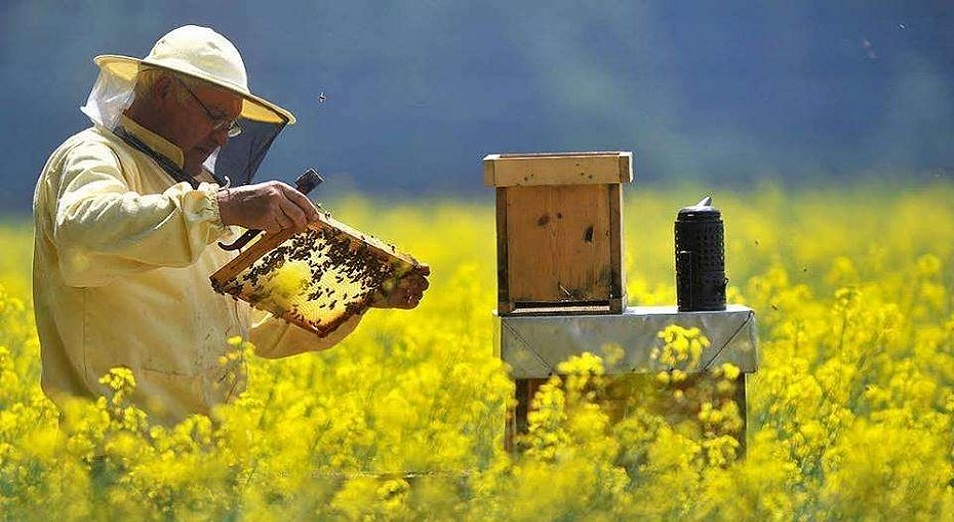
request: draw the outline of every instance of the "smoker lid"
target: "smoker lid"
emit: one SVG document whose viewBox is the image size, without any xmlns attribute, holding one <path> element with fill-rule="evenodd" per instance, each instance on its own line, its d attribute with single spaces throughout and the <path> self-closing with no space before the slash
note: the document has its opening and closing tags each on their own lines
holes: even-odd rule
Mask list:
<svg viewBox="0 0 954 522">
<path fill-rule="evenodd" d="M 712 201 L 711 196 L 707 196 L 695 205 L 680 209 L 678 215 L 678 219 L 682 221 L 694 221 L 719 219 L 722 216 L 720 210 L 710 205 Z"/>
</svg>

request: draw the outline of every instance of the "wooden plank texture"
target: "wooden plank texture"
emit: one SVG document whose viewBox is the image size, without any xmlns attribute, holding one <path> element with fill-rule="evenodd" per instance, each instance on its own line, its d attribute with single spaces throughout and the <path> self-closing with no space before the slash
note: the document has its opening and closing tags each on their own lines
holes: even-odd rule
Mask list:
<svg viewBox="0 0 954 522">
<path fill-rule="evenodd" d="M 507 314 L 514 310 L 514 306 L 510 298 L 508 272 L 508 256 L 507 213 L 507 188 L 496 188 L 496 211 L 497 257 L 498 303 L 498 313 Z"/>
<path fill-rule="evenodd" d="M 610 240 L 610 271 L 611 275 L 609 304 L 611 313 L 621 313 L 626 307 L 625 269 L 622 257 L 623 247 L 622 220 L 622 184 L 613 184 L 608 186 L 608 196 Z"/>
<path fill-rule="evenodd" d="M 526 154 L 490 154 L 483 159 L 485 184 L 498 187 L 544 185 L 573 185 L 619 183 L 632 181 L 632 153 L 628 152 L 610 151 L 608 152 L 585 152 Z"/>
<path fill-rule="evenodd" d="M 608 185 L 577 185 L 573 186 L 547 186 L 507 187 L 506 193 L 507 288 L 509 300 L 515 302 L 604 301 L 610 299 L 610 285 L 612 278 Z"/>
</svg>

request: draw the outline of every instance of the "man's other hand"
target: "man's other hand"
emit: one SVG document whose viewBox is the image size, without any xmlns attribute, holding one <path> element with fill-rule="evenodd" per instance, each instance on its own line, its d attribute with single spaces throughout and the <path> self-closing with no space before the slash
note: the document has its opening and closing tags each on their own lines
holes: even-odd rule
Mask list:
<svg viewBox="0 0 954 522">
<path fill-rule="evenodd" d="M 371 306 L 381 308 L 411 309 L 418 306 L 425 290 L 430 286 L 427 277 L 431 273 L 427 264 L 420 267 L 406 274 L 393 283 L 393 287 L 389 290 L 381 290 L 377 293 Z"/>
<path fill-rule="evenodd" d="M 285 229 L 292 228 L 299 232 L 305 230 L 309 224 L 319 220 L 319 212 L 313 203 L 305 196 L 287 184 L 277 181 L 270 181 L 262 183 L 225 189 L 218 192 L 216 196 L 222 222 L 226 225 L 238 225 L 248 229 L 264 230 L 268 233 L 275 233 Z"/>
</svg>

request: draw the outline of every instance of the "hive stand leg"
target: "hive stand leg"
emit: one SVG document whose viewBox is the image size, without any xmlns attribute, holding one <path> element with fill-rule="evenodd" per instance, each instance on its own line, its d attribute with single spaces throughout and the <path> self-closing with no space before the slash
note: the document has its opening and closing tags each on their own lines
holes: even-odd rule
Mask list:
<svg viewBox="0 0 954 522">
<path fill-rule="evenodd" d="M 513 452 L 516 450 L 515 439 L 520 435 L 525 435 L 528 431 L 528 423 L 527 416 L 530 409 L 530 405 L 536 392 L 543 384 L 547 382 L 547 378 L 523 378 L 521 379 L 515 379 L 515 392 L 516 406 L 509 411 L 505 431 L 505 439 L 504 443 L 506 451 Z"/>
<path fill-rule="evenodd" d="M 738 442 L 740 443 L 739 454 L 740 459 L 744 458 L 747 450 L 748 430 L 748 412 L 746 394 L 747 383 L 746 382 L 747 374 L 742 372 L 735 393 L 735 400 L 741 414 L 742 420 L 742 427 Z"/>
<path fill-rule="evenodd" d="M 528 433 L 528 415 L 533 398 L 541 386 L 547 382 L 547 378 L 524 378 L 515 380 L 515 392 L 516 406 L 508 410 L 505 431 L 504 447 L 506 451 L 513 453 L 517 450 L 515 442 L 517 437 Z M 740 459 L 745 458 L 749 433 L 747 398 L 747 374 L 743 373 L 739 379 L 734 398 L 741 414 L 743 425 L 738 437 Z M 616 411 L 615 420 L 619 420 L 620 411 Z"/>
</svg>

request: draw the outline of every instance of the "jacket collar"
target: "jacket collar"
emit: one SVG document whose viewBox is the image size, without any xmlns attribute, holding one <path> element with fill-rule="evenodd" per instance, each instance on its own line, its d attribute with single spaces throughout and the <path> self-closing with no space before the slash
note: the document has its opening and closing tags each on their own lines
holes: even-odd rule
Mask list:
<svg viewBox="0 0 954 522">
<path fill-rule="evenodd" d="M 172 162 L 181 170 L 184 164 L 184 156 L 181 149 L 161 136 L 153 132 L 134 121 L 125 114 L 120 115 L 120 124 L 126 131 L 134 136 L 148 147 L 157 153 L 163 156 Z"/>
</svg>

